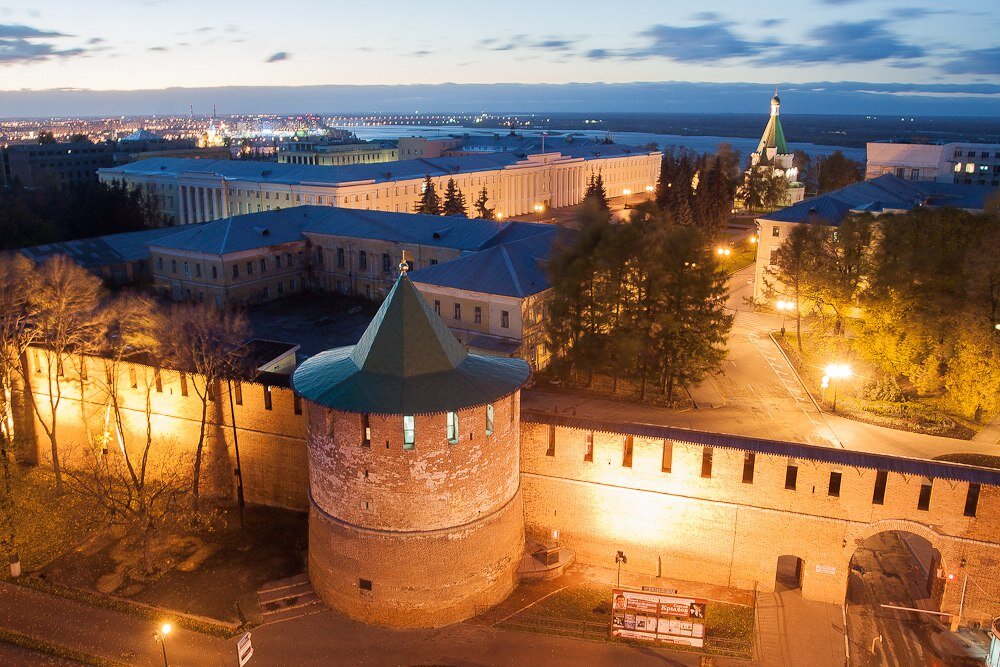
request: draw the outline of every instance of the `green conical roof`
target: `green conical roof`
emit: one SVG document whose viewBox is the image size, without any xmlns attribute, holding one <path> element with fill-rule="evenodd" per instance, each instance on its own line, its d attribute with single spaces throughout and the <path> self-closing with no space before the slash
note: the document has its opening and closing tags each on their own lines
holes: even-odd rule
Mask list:
<svg viewBox="0 0 1000 667">
<path fill-rule="evenodd" d="M 417 414 L 450 411 L 488 403 L 521 387 L 527 380 L 530 373 L 527 363 L 519 359 L 472 355 L 458 342 L 404 273 L 391 290 L 357 345 L 326 351 L 307 360 L 295 371 L 292 380 L 296 392 L 314 403 L 351 412 L 386 414 Z"/>
<path fill-rule="evenodd" d="M 789 154 L 790 152 L 786 143 L 781 123 L 777 114 L 771 116 L 756 150 L 757 153 L 764 154 L 767 148 L 775 148 L 777 154 Z"/>
</svg>

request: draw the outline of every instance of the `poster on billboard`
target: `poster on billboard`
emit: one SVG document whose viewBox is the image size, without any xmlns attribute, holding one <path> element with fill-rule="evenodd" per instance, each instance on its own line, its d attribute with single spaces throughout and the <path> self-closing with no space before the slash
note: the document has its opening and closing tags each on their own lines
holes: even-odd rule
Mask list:
<svg viewBox="0 0 1000 667">
<path fill-rule="evenodd" d="M 697 647 L 704 647 L 707 599 L 683 597 L 650 591 L 639 591 L 620 588 L 614 588 L 612 594 L 612 636 L 666 643 L 681 644 Z"/>
</svg>

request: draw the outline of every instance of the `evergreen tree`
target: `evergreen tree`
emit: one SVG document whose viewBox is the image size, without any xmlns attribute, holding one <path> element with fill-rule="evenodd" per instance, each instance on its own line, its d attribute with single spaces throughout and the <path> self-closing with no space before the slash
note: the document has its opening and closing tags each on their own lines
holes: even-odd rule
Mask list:
<svg viewBox="0 0 1000 667">
<path fill-rule="evenodd" d="M 838 150 L 832 154 L 821 158 L 817 161 L 816 167 L 818 187 L 818 192 L 823 193 L 833 191 L 861 181 L 864 177 L 865 169 L 864 165 L 843 155 L 842 151 Z"/>
<path fill-rule="evenodd" d="M 593 198 L 598 204 L 601 209 L 606 210 L 610 209 L 602 175 L 599 171 L 596 176 L 591 176 L 588 180 L 588 184 L 584 196 L 584 202 L 589 198 Z"/>
<path fill-rule="evenodd" d="M 737 191 L 737 197 L 747 209 L 758 211 L 773 210 L 782 204 L 787 198 L 787 182 L 784 176 L 777 174 L 771 165 L 758 163 L 747 170 L 743 182 Z"/>
<path fill-rule="evenodd" d="M 441 202 L 436 192 L 435 187 L 428 174 L 425 178 L 423 191 L 417 205 L 416 213 L 422 214 L 437 215 L 441 215 Z"/>
<path fill-rule="evenodd" d="M 443 215 L 449 216 L 454 215 L 465 216 L 467 213 L 465 196 L 457 186 L 453 178 L 449 178 L 446 188 L 442 211 Z"/>
<path fill-rule="evenodd" d="M 478 217 L 488 220 L 495 220 L 494 209 L 488 207 L 489 196 L 486 188 L 484 185 L 477 199 L 474 204 Z"/>
</svg>

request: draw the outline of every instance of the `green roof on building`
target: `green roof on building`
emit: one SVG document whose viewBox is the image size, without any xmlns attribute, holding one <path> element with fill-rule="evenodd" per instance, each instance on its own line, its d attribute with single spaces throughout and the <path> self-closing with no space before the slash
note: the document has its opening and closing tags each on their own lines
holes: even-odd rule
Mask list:
<svg viewBox="0 0 1000 667">
<path fill-rule="evenodd" d="M 777 154 L 789 154 L 790 152 L 787 145 L 780 120 L 778 115 L 771 116 L 756 150 L 757 153 L 764 154 L 767 148 L 775 148 Z"/>
<path fill-rule="evenodd" d="M 526 383 L 530 374 L 528 364 L 520 359 L 471 354 L 458 342 L 404 273 L 396 282 L 357 345 L 323 352 L 303 362 L 294 373 L 292 383 L 295 390 L 306 399 L 323 406 L 358 413 L 406 415 L 447 412 L 489 403 L 518 389 Z"/>
</svg>

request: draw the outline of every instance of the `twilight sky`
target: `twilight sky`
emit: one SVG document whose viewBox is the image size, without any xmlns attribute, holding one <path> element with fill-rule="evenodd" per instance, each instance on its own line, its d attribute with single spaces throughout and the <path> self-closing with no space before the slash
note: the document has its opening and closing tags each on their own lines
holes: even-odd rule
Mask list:
<svg viewBox="0 0 1000 667">
<path fill-rule="evenodd" d="M 519 82 L 532 83 L 670 81 L 697 82 L 863 82 L 908 84 L 915 92 L 950 83 L 949 94 L 974 93 L 1000 99 L 1000 3 L 995 0 L 813 0 L 781 1 L 714 0 L 700 4 L 673 0 L 637 0 L 621 5 L 590 0 L 507 0 L 501 3 L 382 0 L 359 2 L 322 1 L 188 0 L 66 0 L 0 1 L 0 90 L 92 89 L 123 90 L 233 86 Z"/>
</svg>

